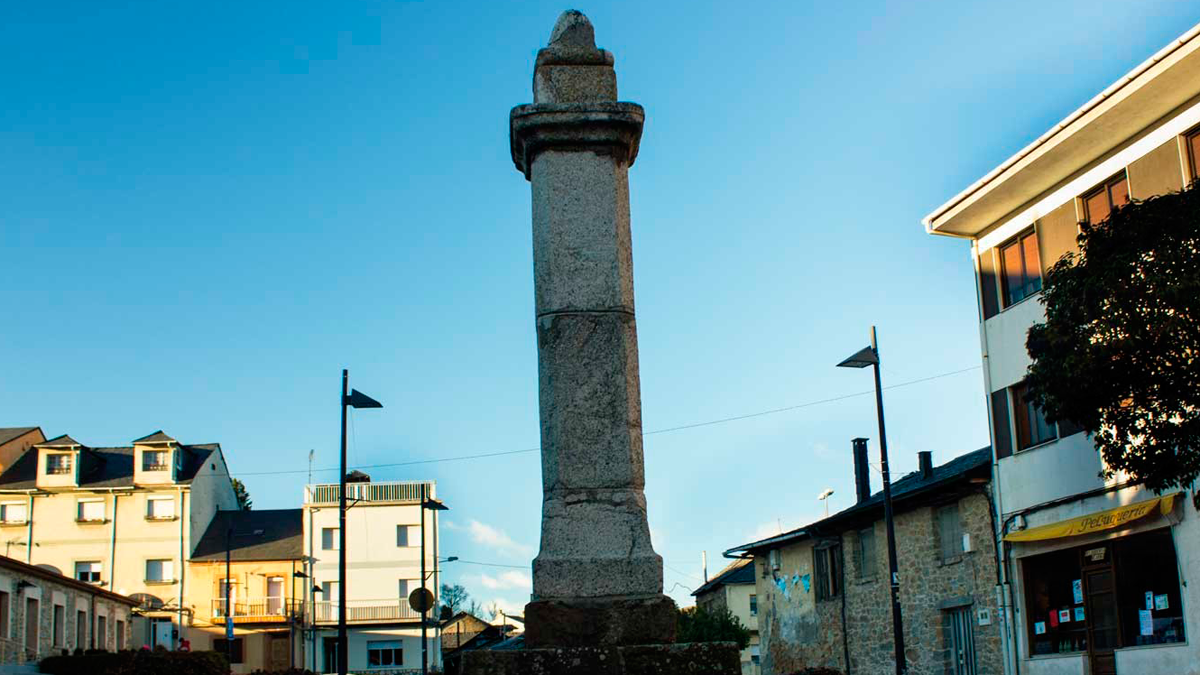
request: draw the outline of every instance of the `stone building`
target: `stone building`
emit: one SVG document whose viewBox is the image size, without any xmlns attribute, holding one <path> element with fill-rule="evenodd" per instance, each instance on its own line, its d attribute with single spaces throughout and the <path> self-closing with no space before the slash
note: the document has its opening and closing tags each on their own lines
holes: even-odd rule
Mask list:
<svg viewBox="0 0 1200 675">
<path fill-rule="evenodd" d="M 928 233 L 968 240 L 978 307 L 981 356 L 995 462 L 995 501 L 1000 547 L 1007 674 L 1024 675 L 1166 673 L 1196 675 L 1200 670 L 1188 633 L 1200 626 L 1200 513 L 1186 505 L 1189 489 L 1157 495 L 1118 471 L 1111 475 L 1088 433 L 1068 421 L 1052 422 L 1026 398 L 1025 378 L 1030 362 L 1025 340 L 1031 326 L 1046 320 L 1041 298 L 1045 272 L 1066 253 L 1076 251 L 1081 222 L 1099 223 L 1125 204 L 1177 191 L 1200 178 L 1200 28 L 1198 24 L 1129 72 L 1034 141 L 924 218 Z M 1098 53 L 1107 47 L 1093 42 L 1085 47 Z M 1014 103 L 1013 114 L 1021 114 L 1021 103 Z"/>
<path fill-rule="evenodd" d="M 783 675 L 804 667 L 827 666 L 848 674 L 872 675 L 895 671 L 883 493 L 870 494 L 866 439 L 855 439 L 857 504 L 799 529 L 728 550 L 726 556 L 753 557 L 763 675 Z M 1000 637 L 996 622 L 996 561 L 989 491 L 991 477 L 990 448 L 982 448 L 935 467 L 929 452 L 920 453 L 920 470 L 893 482 L 892 489 L 906 655 L 910 675 L 984 675 L 1002 671 Z"/>
<path fill-rule="evenodd" d="M 760 662 L 760 644 L 757 617 L 758 611 L 755 578 L 755 570 L 752 559 L 742 558 L 733 561 L 724 569 L 692 593 L 698 608 L 714 611 L 728 610 L 750 630 L 750 644 L 740 653 L 742 675 L 759 675 L 761 671 Z"/>
<path fill-rule="evenodd" d="M 0 667 L 36 662 L 42 658 L 78 648 L 114 651 L 131 648 L 133 609 L 138 603 L 133 599 L 43 568 L 0 556 Z"/>
</svg>

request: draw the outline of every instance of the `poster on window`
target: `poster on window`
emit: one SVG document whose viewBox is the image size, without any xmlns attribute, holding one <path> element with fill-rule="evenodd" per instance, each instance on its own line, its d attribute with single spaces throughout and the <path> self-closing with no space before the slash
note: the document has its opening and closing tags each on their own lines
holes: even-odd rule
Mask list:
<svg viewBox="0 0 1200 675">
<path fill-rule="evenodd" d="M 1035 628 L 1035 634 L 1041 635 L 1046 633 L 1046 622 L 1036 622 L 1034 626 Z"/>
<path fill-rule="evenodd" d="M 1153 610 L 1153 601 L 1154 595 L 1152 591 L 1148 591 L 1144 593 L 1145 601 L 1145 610 Z"/>
<path fill-rule="evenodd" d="M 1139 620 L 1140 634 L 1143 636 L 1149 636 L 1154 634 L 1153 619 L 1151 610 L 1139 610 Z"/>
<path fill-rule="evenodd" d="M 1075 604 L 1083 604 L 1083 595 L 1081 578 L 1072 581 L 1073 600 Z"/>
<path fill-rule="evenodd" d="M 1169 608 L 1169 604 L 1168 595 L 1164 594 L 1154 595 L 1154 610 L 1159 611 L 1165 610 Z"/>
<path fill-rule="evenodd" d="M 1080 606 L 1074 608 L 1074 620 L 1077 622 L 1081 622 L 1085 620 L 1085 611 L 1084 607 Z"/>
<path fill-rule="evenodd" d="M 1069 609 L 1059 610 L 1059 623 L 1067 623 L 1071 621 L 1071 613 Z"/>
</svg>

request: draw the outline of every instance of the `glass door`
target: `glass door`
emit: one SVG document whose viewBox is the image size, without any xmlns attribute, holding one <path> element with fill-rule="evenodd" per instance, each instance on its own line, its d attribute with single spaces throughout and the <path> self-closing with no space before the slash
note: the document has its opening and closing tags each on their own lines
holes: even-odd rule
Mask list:
<svg viewBox="0 0 1200 675">
<path fill-rule="evenodd" d="M 1083 573 L 1088 619 L 1088 647 L 1091 675 L 1116 675 L 1116 671 L 1114 649 L 1119 646 L 1119 628 L 1114 576 L 1111 566 L 1101 568 L 1085 569 Z"/>
</svg>

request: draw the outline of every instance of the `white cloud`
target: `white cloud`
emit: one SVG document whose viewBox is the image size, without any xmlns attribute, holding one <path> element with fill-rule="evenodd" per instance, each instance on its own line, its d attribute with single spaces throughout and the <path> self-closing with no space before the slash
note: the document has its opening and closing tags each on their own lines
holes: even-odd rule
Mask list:
<svg viewBox="0 0 1200 675">
<path fill-rule="evenodd" d="M 502 610 L 509 616 L 524 616 L 524 602 L 516 601 L 509 598 L 496 597 L 483 602 L 484 612 L 482 618 L 486 620 L 499 621 L 500 617 L 490 617 L 489 610 L 494 608 Z M 519 631 L 523 629 L 523 625 L 516 622 L 510 621 L 510 625 L 516 625 Z"/>
<path fill-rule="evenodd" d="M 475 520 L 471 520 L 466 528 L 474 542 L 490 547 L 498 552 L 520 557 L 531 557 L 535 550 L 530 546 L 518 543 L 505 532 Z"/>
<path fill-rule="evenodd" d="M 526 573 L 515 570 L 509 570 L 501 573 L 495 577 L 485 574 L 481 575 L 480 580 L 481 585 L 490 590 L 519 589 L 531 590 L 532 586 L 531 578 Z"/>
</svg>

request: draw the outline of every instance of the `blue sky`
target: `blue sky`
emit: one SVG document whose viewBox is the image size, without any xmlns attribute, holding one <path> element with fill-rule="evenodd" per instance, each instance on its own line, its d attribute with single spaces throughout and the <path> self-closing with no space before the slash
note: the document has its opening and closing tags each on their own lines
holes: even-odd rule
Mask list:
<svg viewBox="0 0 1200 675">
<path fill-rule="evenodd" d="M 8 3 L 0 12 L 0 253 L 0 360 L 0 426 L 37 425 L 93 445 L 121 444 L 160 428 L 185 442 L 218 442 L 262 509 L 298 506 L 312 448 L 317 481 L 336 481 L 339 370 L 387 407 L 354 415 L 349 458 L 355 466 L 405 463 L 534 448 L 539 444 L 528 185 L 508 158 L 507 110 L 530 100 L 533 59 L 564 5 L 534 1 L 476 3 Z M 622 2 L 579 6 L 596 25 L 598 43 L 615 54 L 621 97 L 644 105 L 648 122 L 630 184 L 645 431 L 649 432 L 869 391 L 869 373 L 832 367 L 866 343 L 869 325 L 879 325 L 885 386 L 979 366 L 977 317 L 967 244 L 925 235 L 919 219 L 1200 20 L 1200 7 L 1183 1 L 1006 3 Z M 872 397 L 860 397 L 646 437 L 647 494 L 656 549 L 666 558 L 666 587 L 682 603 L 699 583 L 701 550 L 720 568 L 719 551 L 821 515 L 817 493 L 831 486 L 834 511 L 852 503 L 851 437 L 876 437 Z M 375 480 L 435 479 L 451 511 L 444 516 L 443 554 L 522 569 L 454 563 L 445 573 L 482 601 L 523 606 L 540 519 L 540 471 L 536 452 L 480 459 L 369 468 Z M 918 450 L 933 450 L 936 463 L 988 444 L 982 377 L 976 369 L 886 392 L 893 471 L 913 470 Z"/>
</svg>

